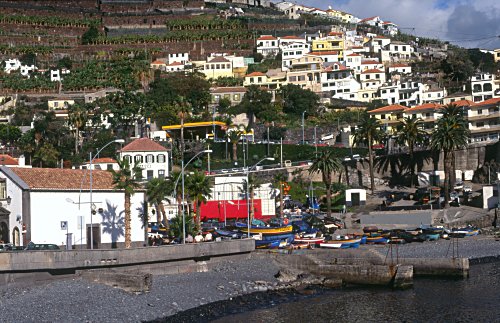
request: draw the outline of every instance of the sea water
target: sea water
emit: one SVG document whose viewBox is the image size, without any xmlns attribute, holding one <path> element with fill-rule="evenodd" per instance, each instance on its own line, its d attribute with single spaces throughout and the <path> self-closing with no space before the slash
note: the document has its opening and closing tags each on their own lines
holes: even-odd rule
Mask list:
<svg viewBox="0 0 500 323">
<path fill-rule="evenodd" d="M 500 322 L 500 262 L 489 263 L 471 266 L 470 277 L 466 279 L 455 280 L 445 279 L 431 279 L 415 278 L 414 287 L 406 290 L 394 290 L 387 288 L 346 288 L 339 290 L 322 291 L 310 296 L 306 296 L 278 302 L 274 305 L 262 306 L 256 309 L 244 310 L 238 314 L 220 314 L 214 321 L 219 322 Z"/>
</svg>

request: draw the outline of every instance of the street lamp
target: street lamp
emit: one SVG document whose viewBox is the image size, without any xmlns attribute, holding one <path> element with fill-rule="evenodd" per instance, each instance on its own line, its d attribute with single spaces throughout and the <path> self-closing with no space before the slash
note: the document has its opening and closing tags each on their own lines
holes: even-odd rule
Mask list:
<svg viewBox="0 0 500 323">
<path fill-rule="evenodd" d="M 275 160 L 274 157 L 268 157 L 264 158 L 259 161 L 246 171 L 246 187 L 245 191 L 246 195 L 247 213 L 247 229 L 248 229 L 247 233 L 247 237 L 250 237 L 250 226 L 251 228 L 250 219 L 250 214 L 249 195 L 249 172 L 262 162 L 266 160 L 273 161 Z"/>
<path fill-rule="evenodd" d="M 317 125 L 315 125 L 314 128 L 314 139 L 315 151 L 315 155 L 316 157 L 318 152 L 317 139 Z"/>
<path fill-rule="evenodd" d="M 305 139 L 304 124 L 304 119 L 306 111 L 303 111 L 302 116 L 302 144 L 305 144 Z"/>
<path fill-rule="evenodd" d="M 185 220 L 184 203 L 185 197 L 184 176 L 184 171 L 187 166 L 198 156 L 204 153 L 212 153 L 212 150 L 207 149 L 199 152 L 195 155 L 184 165 L 184 161 L 182 157 L 181 160 L 181 173 L 178 177 L 175 182 L 174 189 L 174 194 L 176 194 L 176 189 L 179 179 L 182 178 L 182 202 L 181 200 L 182 205 L 183 235 L 183 244 L 185 244 Z"/>
<path fill-rule="evenodd" d="M 109 142 L 99 149 L 94 157 L 92 157 L 92 151 L 90 151 L 89 156 L 89 158 L 90 162 L 89 167 L 90 195 L 90 218 L 91 222 L 90 231 L 90 241 L 91 249 L 93 249 L 93 214 L 95 210 L 95 204 L 93 204 L 92 199 L 92 191 L 93 179 L 92 174 L 93 168 L 92 164 L 94 159 L 98 157 L 101 151 L 111 144 L 114 143 L 125 143 L 124 139 L 117 139 Z"/>
</svg>

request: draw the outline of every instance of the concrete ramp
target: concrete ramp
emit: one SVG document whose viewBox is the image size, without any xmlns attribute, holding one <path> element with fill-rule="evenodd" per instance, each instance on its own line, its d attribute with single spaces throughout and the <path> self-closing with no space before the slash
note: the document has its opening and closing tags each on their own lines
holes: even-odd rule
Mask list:
<svg viewBox="0 0 500 323">
<path fill-rule="evenodd" d="M 362 226 L 369 226 L 373 225 L 383 229 L 402 228 L 413 228 L 417 227 L 421 225 L 432 225 L 432 212 L 414 211 L 407 211 L 405 212 L 372 212 L 366 215 L 362 215 L 360 218 Z"/>
</svg>

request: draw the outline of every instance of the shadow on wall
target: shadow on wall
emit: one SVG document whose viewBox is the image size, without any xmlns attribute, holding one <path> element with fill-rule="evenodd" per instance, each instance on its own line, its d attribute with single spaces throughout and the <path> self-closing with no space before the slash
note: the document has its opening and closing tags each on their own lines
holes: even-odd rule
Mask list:
<svg viewBox="0 0 500 323">
<path fill-rule="evenodd" d="M 120 237 L 124 236 L 125 219 L 124 218 L 124 210 L 117 215 L 117 206 L 111 205 L 109 201 L 106 201 L 106 207 L 102 214 L 102 220 L 103 232 L 111 235 L 111 248 L 117 248 L 117 242 Z"/>
</svg>

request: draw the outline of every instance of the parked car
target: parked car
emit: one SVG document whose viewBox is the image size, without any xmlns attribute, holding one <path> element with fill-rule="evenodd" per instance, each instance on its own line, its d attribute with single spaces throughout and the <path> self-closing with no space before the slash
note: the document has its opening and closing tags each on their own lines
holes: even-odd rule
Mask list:
<svg viewBox="0 0 500 323">
<path fill-rule="evenodd" d="M 460 190 L 464 189 L 464 183 L 461 181 L 457 181 L 454 186 L 454 188 L 453 186 L 454 190 Z"/>
<path fill-rule="evenodd" d="M 60 250 L 59 246 L 54 244 L 38 244 L 32 243 L 30 242 L 27 246 L 25 250 Z"/>
<path fill-rule="evenodd" d="M 0 252 L 9 251 L 11 251 L 12 250 L 14 246 L 12 244 L 8 243 L 1 243 L 0 246 Z"/>
</svg>

